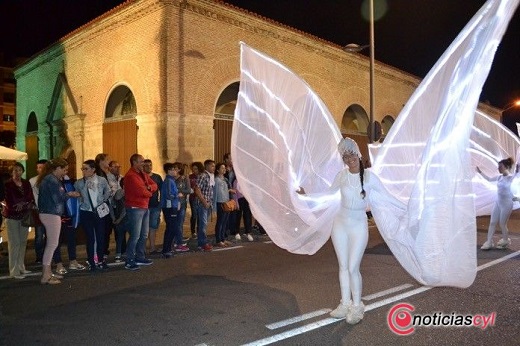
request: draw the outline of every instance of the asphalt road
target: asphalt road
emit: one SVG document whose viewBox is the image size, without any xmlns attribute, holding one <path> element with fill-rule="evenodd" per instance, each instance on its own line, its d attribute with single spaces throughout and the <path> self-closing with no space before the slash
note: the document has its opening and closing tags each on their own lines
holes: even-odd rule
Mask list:
<svg viewBox="0 0 520 346">
<path fill-rule="evenodd" d="M 367 309 L 364 320 L 360 324 L 352 326 L 343 321 L 330 319 L 327 313 L 339 303 L 339 285 L 337 277 L 337 262 L 330 241 L 314 256 L 293 255 L 279 248 L 266 237 L 256 235 L 254 242 L 241 241 L 232 247 L 210 253 L 190 252 L 167 259 L 154 258 L 154 264 L 135 272 L 125 270 L 122 266 L 113 264 L 108 271 L 100 274 L 77 272 L 67 274 L 61 285 L 49 286 L 39 284 L 39 266 L 27 265 L 35 274 L 23 280 L 7 279 L 7 257 L 0 258 L 0 302 L 0 345 L 245 345 L 406 345 L 519 345 L 520 335 L 520 211 L 515 211 L 509 223 L 513 244 L 510 250 L 478 251 L 479 272 L 473 285 L 466 289 L 422 287 L 403 270 L 381 239 L 375 227 L 371 227 L 369 244 L 362 263 L 363 299 Z M 403 336 L 392 333 L 387 320 L 392 307 L 398 304 L 400 316 L 393 314 L 394 318 L 421 315 L 425 322 L 437 316 L 467 316 L 473 320 L 479 316 L 485 317 L 489 326 L 485 329 L 474 326 L 413 326 L 392 322 L 399 332 L 412 330 L 411 334 Z M 489 218 L 478 218 L 478 243 L 482 245 Z M 30 247 L 27 252 L 27 263 L 32 263 L 34 251 Z M 78 246 L 79 258 L 84 255 L 84 246 Z"/>
</svg>

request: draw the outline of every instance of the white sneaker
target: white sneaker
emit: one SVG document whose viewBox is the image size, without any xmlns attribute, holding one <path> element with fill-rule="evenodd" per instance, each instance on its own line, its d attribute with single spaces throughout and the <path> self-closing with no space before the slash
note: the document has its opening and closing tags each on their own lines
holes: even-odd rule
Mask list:
<svg viewBox="0 0 520 346">
<path fill-rule="evenodd" d="M 350 306 L 350 303 L 346 305 L 340 303 L 337 308 L 330 312 L 330 316 L 337 319 L 341 319 L 346 317 Z"/>
<path fill-rule="evenodd" d="M 507 240 L 501 239 L 498 241 L 496 247 L 499 249 L 505 249 L 511 244 L 511 240 L 509 237 Z"/>
<path fill-rule="evenodd" d="M 235 236 L 235 238 L 238 242 L 239 241 L 241 240 L 241 236 L 238 232 Z"/>
<path fill-rule="evenodd" d="M 363 303 L 358 304 L 360 305 L 350 305 L 349 308 L 346 318 L 346 322 L 350 324 L 356 324 L 360 322 L 363 319 L 365 307 Z"/>
<path fill-rule="evenodd" d="M 252 235 L 248 233 L 247 236 L 248 241 L 253 242 L 254 240 L 253 236 Z"/>
<path fill-rule="evenodd" d="M 487 241 L 481 246 L 481 250 L 489 250 L 493 248 L 494 247 L 494 243 L 491 241 Z"/>
</svg>

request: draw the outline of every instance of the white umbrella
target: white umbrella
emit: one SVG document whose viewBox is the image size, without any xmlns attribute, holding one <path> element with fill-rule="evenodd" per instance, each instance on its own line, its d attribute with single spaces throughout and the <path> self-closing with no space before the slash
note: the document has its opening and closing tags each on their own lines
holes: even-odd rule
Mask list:
<svg viewBox="0 0 520 346">
<path fill-rule="evenodd" d="M 0 146 L 0 160 L 25 160 L 29 159 L 27 153 L 19 151 L 9 148 L 2 146 Z"/>
</svg>

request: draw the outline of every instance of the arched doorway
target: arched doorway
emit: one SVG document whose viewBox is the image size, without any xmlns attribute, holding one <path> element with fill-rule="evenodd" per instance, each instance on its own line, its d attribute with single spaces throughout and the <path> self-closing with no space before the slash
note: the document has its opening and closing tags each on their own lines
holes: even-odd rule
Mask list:
<svg viewBox="0 0 520 346">
<path fill-rule="evenodd" d="M 393 125 L 395 121 L 395 120 L 392 116 L 388 115 L 386 115 L 381 122 L 382 132 L 382 138 L 384 139 L 390 130 Z"/>
<path fill-rule="evenodd" d="M 225 88 L 220 95 L 215 108 L 214 131 L 214 157 L 215 161 L 221 161 L 224 154 L 230 152 L 231 138 L 233 119 L 237 101 L 239 88 L 239 82 L 234 82 Z"/>
<path fill-rule="evenodd" d="M 340 128 L 343 137 L 350 137 L 354 139 L 358 144 L 361 152 L 364 158 L 368 158 L 368 143 L 367 130 L 369 123 L 369 119 L 367 114 L 363 107 L 357 104 L 353 104 L 346 109 L 343 115 Z"/>
<path fill-rule="evenodd" d="M 31 178 L 37 174 L 36 169 L 36 162 L 40 159 L 39 155 L 38 140 L 38 123 L 36 115 L 34 112 L 31 112 L 28 118 L 26 129 L 25 144 L 25 150 L 28 155 L 28 158 L 26 162 L 26 177 Z M 52 159 L 50 158 L 40 158 L 43 159 Z"/>
<path fill-rule="evenodd" d="M 131 155 L 137 152 L 137 125 L 135 117 L 137 113 L 137 107 L 133 92 L 126 86 L 122 85 L 117 87 L 112 91 L 107 103 L 105 111 L 105 121 L 103 125 L 103 152 L 109 154 L 110 158 L 119 162 L 121 166 L 121 172 L 125 172 L 130 168 L 129 159 Z"/>
</svg>

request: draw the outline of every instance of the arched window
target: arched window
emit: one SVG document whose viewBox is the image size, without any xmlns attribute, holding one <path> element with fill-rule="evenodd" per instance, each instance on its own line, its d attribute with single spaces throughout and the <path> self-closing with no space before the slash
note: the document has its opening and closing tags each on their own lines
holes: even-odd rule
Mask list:
<svg viewBox="0 0 520 346">
<path fill-rule="evenodd" d="M 133 117 L 137 112 L 137 107 L 136 102 L 134 96 L 132 92 L 128 87 L 124 86 L 118 86 L 112 92 L 106 106 L 105 115 L 105 119 L 118 118 L 122 118 Z"/>
<path fill-rule="evenodd" d="M 354 139 L 358 144 L 363 157 L 367 160 L 369 156 L 368 155 L 368 142 L 367 131 L 369 124 L 369 119 L 367 113 L 361 105 L 357 104 L 353 104 L 347 108 L 343 115 L 340 128 L 343 137 L 350 137 Z"/>
<path fill-rule="evenodd" d="M 387 135 L 395 121 L 395 120 L 392 116 L 388 115 L 386 115 L 382 120 L 381 124 L 383 135 L 384 138 Z"/>
<path fill-rule="evenodd" d="M 231 138 L 233 119 L 237 101 L 239 88 L 239 82 L 234 82 L 226 87 L 219 96 L 215 107 L 214 132 L 214 156 L 217 161 L 221 159 L 225 153 L 231 152 L 230 151 Z"/>
<path fill-rule="evenodd" d="M 347 108 L 343 115 L 340 129 L 342 133 L 347 134 L 366 134 L 369 123 L 368 115 L 367 114 L 363 107 L 357 104 L 353 104 Z"/>
<path fill-rule="evenodd" d="M 102 152 L 109 154 L 110 158 L 117 161 L 121 164 L 121 172 L 126 172 L 129 168 L 128 160 L 132 154 L 137 153 L 137 126 L 136 117 L 138 109 L 133 93 L 127 86 L 122 85 L 115 88 L 109 97 L 105 110 L 105 121 L 103 125 L 103 147 Z"/>
<path fill-rule="evenodd" d="M 31 112 L 29 116 L 26 129 L 26 133 L 35 132 L 39 131 L 38 130 L 38 123 L 37 118 L 34 112 Z"/>
</svg>

